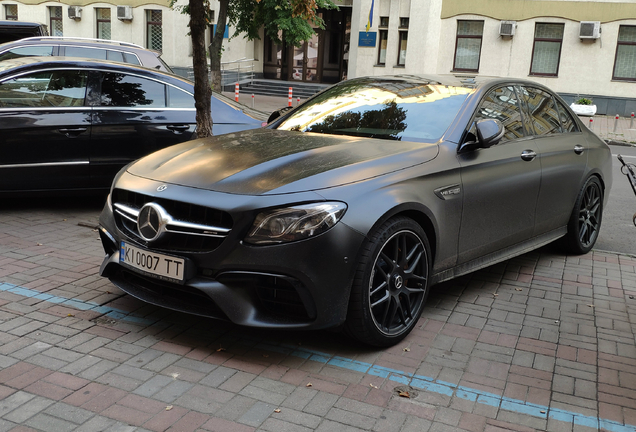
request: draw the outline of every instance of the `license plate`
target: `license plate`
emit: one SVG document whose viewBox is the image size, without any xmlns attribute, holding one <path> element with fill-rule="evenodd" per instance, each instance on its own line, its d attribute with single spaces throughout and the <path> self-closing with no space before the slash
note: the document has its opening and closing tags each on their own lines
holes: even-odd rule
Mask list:
<svg viewBox="0 0 636 432">
<path fill-rule="evenodd" d="M 184 281 L 185 263 L 185 259 L 148 251 L 122 241 L 120 245 L 120 262 L 128 266 L 147 274 L 163 279 L 180 282 Z"/>
</svg>

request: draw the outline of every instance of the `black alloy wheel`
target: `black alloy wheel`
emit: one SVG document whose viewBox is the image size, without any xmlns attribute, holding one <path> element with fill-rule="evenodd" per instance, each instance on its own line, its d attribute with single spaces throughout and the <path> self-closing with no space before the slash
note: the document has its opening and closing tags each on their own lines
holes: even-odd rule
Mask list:
<svg viewBox="0 0 636 432">
<path fill-rule="evenodd" d="M 389 220 L 380 227 L 371 238 L 364 251 L 352 290 L 348 319 L 346 327 L 348 333 L 363 342 L 379 346 L 393 345 L 403 339 L 415 326 L 421 314 L 428 292 L 428 280 L 430 265 L 430 248 L 425 234 L 420 226 L 411 219 L 399 217 Z"/>
<path fill-rule="evenodd" d="M 568 226 L 568 232 L 564 239 L 565 246 L 570 253 L 583 254 L 589 252 L 593 247 L 598 237 L 601 225 L 603 205 L 603 196 L 601 184 L 597 177 L 590 177 L 581 190 L 577 198 Z"/>
</svg>

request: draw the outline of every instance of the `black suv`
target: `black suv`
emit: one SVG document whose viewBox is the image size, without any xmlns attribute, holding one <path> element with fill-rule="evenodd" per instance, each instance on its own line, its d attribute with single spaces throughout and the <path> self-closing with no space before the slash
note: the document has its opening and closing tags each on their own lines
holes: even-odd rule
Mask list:
<svg viewBox="0 0 636 432">
<path fill-rule="evenodd" d="M 109 60 L 152 68 L 167 72 L 173 72 L 162 60 L 159 53 L 131 43 L 99 39 L 60 37 L 29 37 L 0 45 L 0 61 L 22 57 L 45 56 L 72 57 L 79 57 L 100 60 Z"/>
<path fill-rule="evenodd" d="M 0 21 L 0 43 L 3 43 L 33 36 L 49 36 L 47 25 L 35 22 L 28 22 L 8 20 L 6 21 Z"/>
</svg>

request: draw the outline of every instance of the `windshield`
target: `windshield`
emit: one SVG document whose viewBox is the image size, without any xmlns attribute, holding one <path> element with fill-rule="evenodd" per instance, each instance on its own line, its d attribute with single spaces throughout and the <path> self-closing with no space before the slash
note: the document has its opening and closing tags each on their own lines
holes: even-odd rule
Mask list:
<svg viewBox="0 0 636 432">
<path fill-rule="evenodd" d="M 440 139 L 457 114 L 464 101 L 473 90 L 468 88 L 447 86 L 423 82 L 396 81 L 377 81 L 367 79 L 346 81 L 329 89 L 312 99 L 295 111 L 279 125 L 277 129 L 306 132 L 369 137 L 393 140 L 418 141 L 435 141 Z"/>
</svg>

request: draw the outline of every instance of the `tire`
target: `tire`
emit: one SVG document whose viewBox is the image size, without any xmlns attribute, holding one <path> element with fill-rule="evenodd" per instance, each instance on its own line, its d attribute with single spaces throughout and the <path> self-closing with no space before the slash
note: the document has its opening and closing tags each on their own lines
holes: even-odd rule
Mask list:
<svg viewBox="0 0 636 432">
<path fill-rule="evenodd" d="M 402 340 L 416 326 L 428 294 L 428 282 L 431 263 L 430 247 L 426 235 L 421 227 L 414 220 L 404 217 L 397 217 L 388 220 L 370 235 L 358 262 L 356 276 L 353 282 L 345 330 L 348 335 L 366 344 L 378 346 L 391 346 Z"/>
<path fill-rule="evenodd" d="M 562 244 L 567 252 L 575 254 L 584 254 L 589 252 L 593 247 L 598 237 L 601 225 L 603 205 L 603 192 L 600 181 L 597 177 L 593 176 L 588 179 L 580 191 L 574 206 L 567 228 L 567 233 L 563 238 Z"/>
</svg>

